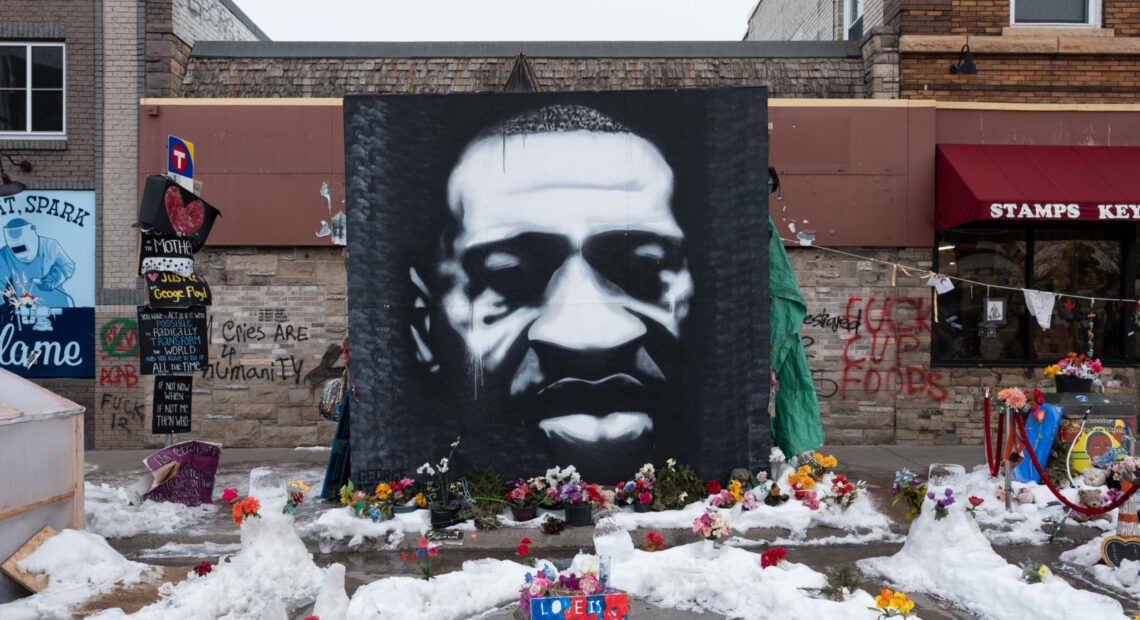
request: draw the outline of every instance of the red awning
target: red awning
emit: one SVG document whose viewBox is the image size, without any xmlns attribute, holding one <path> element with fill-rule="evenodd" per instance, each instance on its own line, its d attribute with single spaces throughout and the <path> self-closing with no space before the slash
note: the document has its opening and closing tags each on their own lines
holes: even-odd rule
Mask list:
<svg viewBox="0 0 1140 620">
<path fill-rule="evenodd" d="M 944 144 L 936 146 L 936 228 L 946 229 L 977 221 L 1140 221 L 1140 147 Z"/>
</svg>

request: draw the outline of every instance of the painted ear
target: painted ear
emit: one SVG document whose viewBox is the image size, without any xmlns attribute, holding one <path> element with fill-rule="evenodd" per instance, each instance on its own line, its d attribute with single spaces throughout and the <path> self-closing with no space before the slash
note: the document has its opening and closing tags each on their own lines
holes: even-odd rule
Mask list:
<svg viewBox="0 0 1140 620">
<path fill-rule="evenodd" d="M 415 291 L 412 314 L 409 328 L 415 345 L 417 362 L 424 366 L 430 373 L 436 373 L 441 369 L 429 344 L 431 337 L 431 322 L 430 311 L 432 296 L 427 286 L 414 267 L 409 270 L 409 279 Z"/>
</svg>

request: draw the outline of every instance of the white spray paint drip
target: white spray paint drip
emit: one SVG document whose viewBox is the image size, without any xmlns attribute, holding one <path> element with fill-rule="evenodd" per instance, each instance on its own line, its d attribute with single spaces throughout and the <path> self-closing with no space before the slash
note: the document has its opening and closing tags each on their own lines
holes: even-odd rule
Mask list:
<svg viewBox="0 0 1140 620">
<path fill-rule="evenodd" d="M 790 222 L 788 225 L 790 232 L 795 233 L 796 231 L 796 226 L 794 222 Z"/>
</svg>

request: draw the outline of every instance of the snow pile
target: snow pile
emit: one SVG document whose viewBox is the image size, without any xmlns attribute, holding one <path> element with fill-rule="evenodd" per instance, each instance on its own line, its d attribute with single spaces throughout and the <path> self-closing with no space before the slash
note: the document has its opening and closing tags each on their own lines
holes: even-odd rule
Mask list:
<svg viewBox="0 0 1140 620">
<path fill-rule="evenodd" d="M 83 531 L 66 529 L 45 542 L 29 556 L 18 563 L 18 568 L 25 571 L 50 575 L 49 586 L 38 594 L 0 606 L 0 617 L 11 620 L 54 618 L 70 618 L 67 608 L 117 584 L 135 584 L 150 574 L 153 567 L 127 560 L 112 548 L 102 537 Z"/>
<path fill-rule="evenodd" d="M 147 501 L 137 506 L 131 506 L 126 489 L 105 484 L 97 485 L 86 483 L 84 505 L 86 529 L 107 538 L 122 538 L 145 534 L 174 534 L 207 533 L 206 525 L 216 519 L 219 510 L 217 505 L 207 504 L 191 507 L 172 502 L 159 502 Z"/>
<path fill-rule="evenodd" d="M 1048 619 L 1091 618 L 1106 619 L 1124 617 L 1123 609 L 1117 601 L 1096 593 L 1075 589 L 1062 579 L 1050 573 L 1041 583 L 1030 584 L 1023 581 L 1021 568 L 1008 563 L 995 552 L 975 521 L 964 509 L 966 504 L 965 494 L 959 494 L 957 503 L 949 507 L 949 514 L 942 520 L 936 520 L 934 501 L 926 498 L 921 514 L 912 521 L 904 547 L 894 556 L 859 560 L 858 565 L 867 572 L 881 575 L 897 584 L 907 592 L 920 591 L 952 601 L 985 618 L 1019 620 L 1025 618 Z M 942 497 L 943 487 L 932 487 L 936 497 Z M 1026 505 L 1026 509 L 1036 510 L 1035 505 Z"/>
<path fill-rule="evenodd" d="M 425 620 L 437 619 L 468 618 L 490 609 L 502 606 L 517 598 L 526 573 L 530 570 L 527 566 L 511 561 L 488 559 L 463 562 L 462 570 L 441 575 L 429 581 L 410 577 L 393 577 L 379 580 L 359 588 L 349 602 L 347 618 L 417 618 Z"/>
<path fill-rule="evenodd" d="M 220 562 L 206 577 L 189 579 L 174 586 L 164 586 L 164 600 L 144 608 L 132 617 L 164 619 L 235 618 L 264 617 L 271 603 L 279 603 L 288 608 L 295 608 L 313 601 L 325 580 L 324 571 L 317 567 L 294 528 L 293 516 L 282 513 L 286 501 L 285 480 L 268 469 L 260 468 L 250 472 L 250 495 L 261 501 L 260 517 L 250 517 L 241 526 L 241 552 Z M 101 618 L 114 618 L 124 615 L 118 609 L 97 616 Z"/>
</svg>

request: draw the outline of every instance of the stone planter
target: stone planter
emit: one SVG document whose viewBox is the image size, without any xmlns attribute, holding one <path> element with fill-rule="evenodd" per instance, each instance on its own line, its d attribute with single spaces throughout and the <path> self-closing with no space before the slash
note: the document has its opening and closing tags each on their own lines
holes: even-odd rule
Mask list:
<svg viewBox="0 0 1140 620">
<path fill-rule="evenodd" d="M 512 506 L 510 508 L 512 515 L 512 517 L 515 521 L 522 522 L 531 520 L 537 517 L 537 507 L 533 506 L 524 507 Z"/>
</svg>

